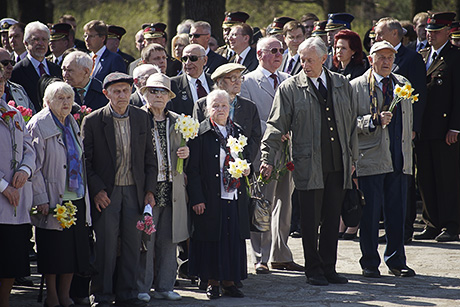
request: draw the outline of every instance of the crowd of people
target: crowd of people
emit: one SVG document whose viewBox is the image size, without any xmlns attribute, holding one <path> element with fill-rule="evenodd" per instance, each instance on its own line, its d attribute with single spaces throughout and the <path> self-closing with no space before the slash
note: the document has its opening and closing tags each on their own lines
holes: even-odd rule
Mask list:
<svg viewBox="0 0 460 307">
<path fill-rule="evenodd" d="M 26 25 L 11 18 L 0 19 L 0 193 L 0 307 L 8 306 L 12 284 L 28 284 L 30 254 L 37 257 L 38 270 L 46 282 L 45 306 L 143 306 L 152 299 L 181 300 L 174 288 L 178 277 L 199 281 L 198 286 L 210 298 L 244 297 L 242 281 L 248 276 L 246 240 L 250 239 L 255 274 L 268 274 L 272 269 L 304 272 L 309 285 L 347 284 L 348 279 L 336 271 L 338 239 L 355 239 L 359 230 L 362 276 L 380 278 L 378 243 L 387 242 L 383 258 L 393 276 L 412 277 L 417 273 L 407 265 L 404 246 L 413 240 L 458 241 L 460 229 L 460 156 L 458 138 L 460 130 L 460 99 L 455 88 L 460 82 L 460 29 L 453 12 L 419 12 L 410 25 L 389 17 L 382 18 L 362 37 L 352 30 L 353 15 L 346 13 L 329 14 L 325 21 L 308 12 L 299 21 L 289 17 L 277 17 L 264 29 L 249 26 L 247 12 L 226 12 L 222 26 L 225 44 L 219 48 L 208 21 L 184 20 L 177 28 L 177 35 L 171 39 L 171 56 L 167 52 L 166 24 L 145 23 L 135 36 L 138 60 L 118 49 L 126 29 L 94 19 L 83 26 L 84 42 L 75 38 L 76 19 L 64 14 L 55 25 L 35 21 Z M 253 227 L 250 190 L 256 181 L 262 182 L 261 192 L 271 205 L 270 229 L 261 233 Z M 354 184 L 362 191 L 365 201 L 359 226 L 349 227 L 341 217 L 341 207 Z M 289 236 L 302 238 L 304 265 L 295 263 L 288 244 Z M 418 191 L 423 202 L 424 231 L 414 236 Z M 380 221 L 384 221 L 385 236 L 379 237 Z M 187 138 L 181 131 L 195 131 Z M 235 164 L 243 165 L 235 176 Z M 196 121 L 186 126 L 190 117 Z"/>
</svg>

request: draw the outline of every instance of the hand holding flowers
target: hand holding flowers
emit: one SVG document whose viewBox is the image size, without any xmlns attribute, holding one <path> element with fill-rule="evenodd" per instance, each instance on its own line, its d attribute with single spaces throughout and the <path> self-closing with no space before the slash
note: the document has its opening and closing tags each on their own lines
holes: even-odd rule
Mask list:
<svg viewBox="0 0 460 307">
<path fill-rule="evenodd" d="M 152 215 L 152 208 L 150 204 L 147 204 L 144 209 L 143 218 L 143 219 L 137 222 L 136 227 L 139 230 L 144 232 L 148 235 L 150 235 L 154 232 L 156 232 L 156 230 L 154 222 Z"/>
<path fill-rule="evenodd" d="M 412 101 L 412 103 L 417 102 L 418 100 L 419 94 L 413 95 L 412 94 L 414 90 L 414 88 L 409 84 L 411 83 L 406 82 L 404 86 L 399 86 L 401 85 L 397 84 L 393 91 L 394 97 L 390 104 L 388 111 L 389 112 L 391 113 L 399 102 L 404 99 L 408 99 Z M 391 120 L 392 114 L 383 114 L 386 112 L 382 112 L 381 117 L 383 130 Z"/>
<path fill-rule="evenodd" d="M 177 120 L 174 127 L 176 131 L 181 134 L 181 141 L 180 148 L 183 148 L 190 139 L 194 139 L 198 134 L 198 130 L 200 125 L 197 120 L 188 115 L 181 114 Z M 184 159 L 179 154 L 179 158 L 177 164 L 176 169 L 179 174 L 183 174 L 183 163 Z"/>
</svg>

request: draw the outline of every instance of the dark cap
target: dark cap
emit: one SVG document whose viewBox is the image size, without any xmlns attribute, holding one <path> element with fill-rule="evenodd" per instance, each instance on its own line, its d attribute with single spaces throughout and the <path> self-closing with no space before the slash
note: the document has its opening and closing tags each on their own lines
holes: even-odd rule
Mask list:
<svg viewBox="0 0 460 307">
<path fill-rule="evenodd" d="M 131 85 L 133 84 L 133 78 L 130 76 L 124 73 L 118 72 L 113 72 L 106 76 L 103 82 L 103 88 L 106 89 L 111 85 L 112 85 L 116 83 L 127 83 Z"/>
<path fill-rule="evenodd" d="M 270 24 L 270 29 L 268 33 L 269 35 L 282 34 L 284 25 L 290 21 L 296 20 L 295 19 L 288 17 L 275 17 L 271 25 Z"/>
<path fill-rule="evenodd" d="M 435 31 L 441 30 L 445 27 L 450 27 L 456 15 L 456 13 L 452 12 L 440 12 L 438 13 L 428 12 L 430 15 L 427 21 L 427 23 L 426 30 Z"/>
<path fill-rule="evenodd" d="M 354 16 L 348 13 L 334 13 L 328 15 L 328 19 L 325 30 L 327 31 L 331 31 L 341 29 L 350 29 L 351 31 L 351 22 L 353 21 L 354 17 Z"/>
<path fill-rule="evenodd" d="M 238 24 L 245 23 L 250 16 L 246 13 L 241 11 L 237 11 L 233 12 L 226 12 L 225 14 L 225 18 L 222 25 L 223 28 L 227 28 L 231 27 L 236 24 Z"/>
<path fill-rule="evenodd" d="M 154 38 L 166 37 L 165 28 L 166 30 L 167 25 L 163 23 L 153 23 L 151 24 L 143 25 L 144 33 L 143 31 L 144 37 L 145 39 Z"/>
<path fill-rule="evenodd" d="M 312 32 L 312 36 L 323 36 L 327 34 L 326 30 L 325 32 L 326 23 L 327 25 L 327 20 L 323 20 L 321 21 L 315 21 L 314 23 L 314 27 Z"/>
<path fill-rule="evenodd" d="M 123 27 L 114 25 L 109 25 L 108 28 L 108 38 L 116 38 L 120 40 L 121 40 L 122 36 L 126 33 L 126 31 Z"/>
<path fill-rule="evenodd" d="M 450 31 L 450 37 L 456 39 L 460 38 L 460 22 L 458 21 L 456 21 L 452 23 L 452 27 Z"/>
<path fill-rule="evenodd" d="M 59 40 L 63 38 L 68 37 L 71 29 L 72 29 L 72 26 L 70 24 L 64 23 L 60 23 L 52 25 L 49 27 L 50 31 L 50 41 L 54 41 Z"/>
<path fill-rule="evenodd" d="M 7 32 L 10 27 L 15 24 L 18 23 L 17 21 L 11 18 L 4 18 L 0 20 L 0 33 L 3 32 Z"/>
</svg>

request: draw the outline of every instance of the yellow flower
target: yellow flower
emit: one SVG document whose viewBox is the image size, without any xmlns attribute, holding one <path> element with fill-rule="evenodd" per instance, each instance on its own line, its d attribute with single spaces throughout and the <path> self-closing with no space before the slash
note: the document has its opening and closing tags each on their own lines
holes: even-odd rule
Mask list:
<svg viewBox="0 0 460 307">
<path fill-rule="evenodd" d="M 419 98 L 419 94 L 415 94 L 417 95 L 413 95 L 412 98 L 412 102 L 418 102 Z"/>
<path fill-rule="evenodd" d="M 65 213 L 67 209 L 66 208 L 65 206 L 57 204 L 55 209 L 53 210 L 59 215 L 61 215 Z"/>
<path fill-rule="evenodd" d="M 400 96 L 402 89 L 402 87 L 398 85 L 397 84 L 394 90 L 394 94 L 397 94 L 395 95 Z"/>
<path fill-rule="evenodd" d="M 247 137 L 243 135 L 240 135 L 238 139 L 238 143 L 243 147 L 245 147 L 247 144 Z"/>
</svg>

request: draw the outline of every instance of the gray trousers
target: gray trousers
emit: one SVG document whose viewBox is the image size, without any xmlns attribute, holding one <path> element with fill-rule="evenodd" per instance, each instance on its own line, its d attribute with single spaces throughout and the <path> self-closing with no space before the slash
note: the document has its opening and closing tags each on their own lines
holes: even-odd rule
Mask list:
<svg viewBox="0 0 460 307">
<path fill-rule="evenodd" d="M 96 302 L 116 299 L 119 300 L 127 300 L 133 298 L 137 298 L 137 293 L 136 280 L 137 280 L 141 233 L 136 227 L 136 223 L 140 220 L 142 216 L 139 211 L 137 192 L 135 186 L 115 186 L 110 198 L 111 202 L 109 206 L 103 210 L 101 216 L 94 224 L 94 228 L 96 235 L 96 241 L 95 245 L 96 253 L 96 260 L 95 264 L 98 274 L 93 277 L 91 284 L 91 292 L 95 297 Z M 116 268 L 117 270 L 117 275 L 115 287 L 115 293 L 113 293 L 113 279 Z M 120 255 L 117 260 L 118 239 L 120 236 Z"/>
<path fill-rule="evenodd" d="M 279 181 L 273 181 L 262 187 L 262 192 L 272 203 L 272 218 L 270 231 L 264 232 L 251 232 L 250 238 L 253 251 L 253 263 L 260 263 L 277 262 L 292 262 L 293 258 L 292 253 L 287 244 L 290 231 L 292 207 L 291 202 L 291 195 L 293 191 L 293 185 L 291 172 L 289 172 Z"/>
<path fill-rule="evenodd" d="M 161 292 L 173 290 L 176 278 L 177 266 L 176 254 L 177 244 L 172 242 L 172 206 L 159 207 L 155 206 L 153 209 L 153 216 L 155 225 L 157 231 L 152 234 L 149 239 L 145 240 L 147 251 L 141 254 L 139 266 L 139 276 L 137 282 L 139 293 L 149 293 L 153 280 L 155 290 Z"/>
</svg>

